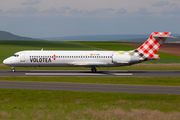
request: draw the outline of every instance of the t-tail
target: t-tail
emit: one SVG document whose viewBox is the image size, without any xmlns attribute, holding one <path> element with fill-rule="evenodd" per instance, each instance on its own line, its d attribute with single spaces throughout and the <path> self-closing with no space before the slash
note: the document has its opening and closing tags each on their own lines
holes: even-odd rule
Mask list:
<svg viewBox="0 0 180 120">
<path fill-rule="evenodd" d="M 139 58 L 141 62 L 142 61 L 151 60 L 155 59 L 159 59 L 161 57 L 157 54 L 156 53 L 160 48 L 162 45 L 166 40 L 166 39 L 171 37 L 170 34 L 172 33 L 168 32 L 153 32 L 150 36 L 148 40 L 138 48 L 132 52 L 135 54 L 133 55 Z"/>
</svg>

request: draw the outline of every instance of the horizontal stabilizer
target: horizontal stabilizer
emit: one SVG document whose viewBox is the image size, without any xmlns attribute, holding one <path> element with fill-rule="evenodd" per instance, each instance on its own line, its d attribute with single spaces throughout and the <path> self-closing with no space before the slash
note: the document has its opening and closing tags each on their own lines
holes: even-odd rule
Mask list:
<svg viewBox="0 0 180 120">
<path fill-rule="evenodd" d="M 172 38 L 177 39 L 179 37 L 175 37 L 169 36 L 171 37 L 167 36 L 153 36 L 155 39 L 159 38 L 163 38 L 167 39 L 168 38 Z"/>
</svg>

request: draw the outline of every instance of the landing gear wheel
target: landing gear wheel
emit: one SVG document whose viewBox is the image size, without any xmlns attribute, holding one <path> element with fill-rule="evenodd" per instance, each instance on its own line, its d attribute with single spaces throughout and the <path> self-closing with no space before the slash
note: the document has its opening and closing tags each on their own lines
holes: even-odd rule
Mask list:
<svg viewBox="0 0 180 120">
<path fill-rule="evenodd" d="M 94 73 L 98 72 L 97 71 L 95 67 L 91 67 L 91 71 Z"/>
<path fill-rule="evenodd" d="M 12 72 L 15 72 L 16 71 L 14 67 L 12 67 Z"/>
</svg>

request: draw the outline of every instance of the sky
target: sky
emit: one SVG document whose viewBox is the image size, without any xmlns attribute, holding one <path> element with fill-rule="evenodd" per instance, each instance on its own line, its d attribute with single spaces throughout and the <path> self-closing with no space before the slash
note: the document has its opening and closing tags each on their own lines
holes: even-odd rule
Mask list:
<svg viewBox="0 0 180 120">
<path fill-rule="evenodd" d="M 171 32 L 175 34 L 180 34 L 180 0 L 0 0 L 0 31 L 7 31 L 17 35 L 36 38 L 49 37 L 79 36 L 80 35 L 101 35 L 124 34 L 150 34 L 155 31 L 164 31 Z"/>
</svg>

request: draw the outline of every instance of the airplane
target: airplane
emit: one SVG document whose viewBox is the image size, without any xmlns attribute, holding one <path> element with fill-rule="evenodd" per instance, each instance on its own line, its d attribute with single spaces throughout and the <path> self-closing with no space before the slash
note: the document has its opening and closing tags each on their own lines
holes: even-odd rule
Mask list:
<svg viewBox="0 0 180 120">
<path fill-rule="evenodd" d="M 15 67 L 91 67 L 91 71 L 94 73 L 97 72 L 96 67 L 113 67 L 126 66 L 135 64 L 150 60 L 153 60 L 160 59 L 160 56 L 156 53 L 165 41 L 167 38 L 171 38 L 170 34 L 172 34 L 169 32 L 153 32 L 150 36 L 147 41 L 138 48 L 134 50 L 126 51 L 47 51 L 43 50 L 35 51 L 30 50 L 22 51 L 16 53 L 12 56 L 8 58 L 7 58 L 2 62 L 6 65 L 12 67 L 12 71 L 15 72 Z"/>
</svg>

